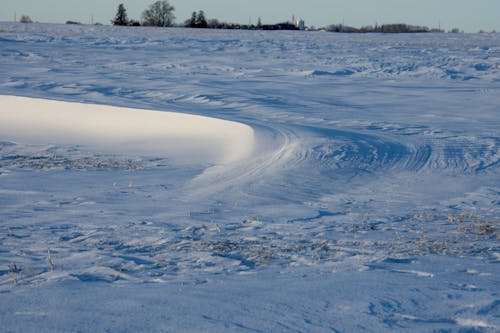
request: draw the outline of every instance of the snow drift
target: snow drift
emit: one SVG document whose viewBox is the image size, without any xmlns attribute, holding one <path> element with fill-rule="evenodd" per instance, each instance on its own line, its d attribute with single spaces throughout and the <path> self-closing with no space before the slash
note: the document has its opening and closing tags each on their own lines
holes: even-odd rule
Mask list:
<svg viewBox="0 0 500 333">
<path fill-rule="evenodd" d="M 0 95 L 0 131 L 2 138 L 27 143 L 48 143 L 78 145 L 83 145 L 109 152 L 128 153 L 168 157 L 181 162 L 219 163 L 223 164 L 237 161 L 250 155 L 254 142 L 254 133 L 251 127 L 240 123 L 207 117 L 169 112 L 164 112 L 99 105 L 67 102 L 11 96 Z"/>
</svg>

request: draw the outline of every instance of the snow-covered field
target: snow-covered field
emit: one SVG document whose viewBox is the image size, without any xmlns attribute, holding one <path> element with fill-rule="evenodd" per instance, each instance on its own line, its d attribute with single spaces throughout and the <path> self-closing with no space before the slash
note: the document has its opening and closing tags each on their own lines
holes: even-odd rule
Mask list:
<svg viewBox="0 0 500 333">
<path fill-rule="evenodd" d="M 272 32 L 4 24 L 0 24 L 0 296 L 0 331 L 5 332 L 380 332 L 397 331 L 428 332 L 497 332 L 500 328 L 500 34 L 353 35 L 318 32 Z"/>
</svg>

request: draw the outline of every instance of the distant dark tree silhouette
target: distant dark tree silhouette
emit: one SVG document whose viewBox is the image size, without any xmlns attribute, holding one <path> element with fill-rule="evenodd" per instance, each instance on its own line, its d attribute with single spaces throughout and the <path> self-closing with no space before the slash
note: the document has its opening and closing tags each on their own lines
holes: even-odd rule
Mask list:
<svg viewBox="0 0 500 333">
<path fill-rule="evenodd" d="M 198 13 L 194 12 L 192 13 L 191 18 L 185 21 L 184 26 L 194 28 L 216 28 L 219 23 L 218 20 L 210 20 L 210 24 L 206 19 L 205 14 L 203 10 L 200 10 Z"/>
<path fill-rule="evenodd" d="M 26 15 L 22 15 L 20 19 L 20 23 L 31 23 L 33 22 L 30 17 Z"/>
<path fill-rule="evenodd" d="M 160 0 L 162 1 L 157 1 L 151 5 L 148 9 L 143 12 L 142 17 L 142 24 L 146 26 L 152 26 L 167 27 L 172 26 L 175 19 L 175 17 L 173 13 L 175 9 L 169 2 L 165 0 Z"/>
<path fill-rule="evenodd" d="M 195 26 L 198 28 L 207 28 L 208 26 L 207 19 L 206 21 L 205 15 L 203 10 L 200 10 L 198 13 L 197 17 L 196 15 L 196 21 Z"/>
<path fill-rule="evenodd" d="M 186 27 L 190 27 L 192 28 L 196 27 L 196 23 L 197 15 L 195 11 L 192 14 L 191 18 L 186 21 L 185 25 Z"/>
<path fill-rule="evenodd" d="M 129 24 L 129 20 L 128 19 L 126 10 L 123 4 L 119 4 L 115 18 L 110 22 L 114 25 L 121 26 L 125 26 Z"/>
<path fill-rule="evenodd" d="M 439 29 L 430 29 L 424 26 L 416 26 L 404 24 L 388 24 L 380 25 L 376 24 L 375 27 L 371 26 L 366 26 L 361 28 L 357 28 L 348 26 L 341 24 L 326 26 L 326 30 L 331 32 L 354 33 L 392 33 L 390 34 L 399 33 L 417 33 L 440 32 L 444 32 Z"/>
<path fill-rule="evenodd" d="M 283 23 L 279 23 L 271 25 L 263 25 L 262 28 L 264 30 L 298 30 L 298 29 L 295 24 L 294 24 L 290 22 L 281 22 Z"/>
<path fill-rule="evenodd" d="M 259 30 L 262 26 L 261 18 L 259 16 L 257 24 L 257 28 L 259 28 Z"/>
</svg>

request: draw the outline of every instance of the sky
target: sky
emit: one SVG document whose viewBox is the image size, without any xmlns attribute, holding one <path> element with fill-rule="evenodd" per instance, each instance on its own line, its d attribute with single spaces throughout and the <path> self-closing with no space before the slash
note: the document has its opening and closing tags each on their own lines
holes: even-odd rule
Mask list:
<svg viewBox="0 0 500 333">
<path fill-rule="evenodd" d="M 336 23 L 341 23 L 357 27 L 368 25 L 391 23 L 405 23 L 449 30 L 455 28 L 469 32 L 500 30 L 500 0 L 169 0 L 175 8 L 176 22 L 182 22 L 190 17 L 193 11 L 204 10 L 208 18 L 216 18 L 222 21 L 240 23 L 257 23 L 259 16 L 263 23 L 274 23 L 291 20 L 292 16 L 304 19 L 307 26 L 321 27 Z M 24 14 L 30 16 L 33 21 L 56 23 L 63 23 L 70 20 L 86 23 L 96 22 L 108 24 L 115 14 L 119 3 L 125 4 L 129 18 L 139 20 L 142 12 L 156 0 L 0 0 L 0 21 L 12 21 Z"/>
</svg>

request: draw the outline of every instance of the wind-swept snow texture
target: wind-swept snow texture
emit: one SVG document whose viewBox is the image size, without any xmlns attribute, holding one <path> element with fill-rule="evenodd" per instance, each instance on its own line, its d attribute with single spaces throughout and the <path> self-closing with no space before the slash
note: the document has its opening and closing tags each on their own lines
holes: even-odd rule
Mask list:
<svg viewBox="0 0 500 333">
<path fill-rule="evenodd" d="M 210 134 L 199 146 L 183 142 L 193 158 L 180 161 L 174 150 L 163 150 L 149 135 L 145 148 L 152 142 L 156 149 L 146 151 L 108 142 L 80 140 L 77 131 L 91 131 L 91 125 L 65 122 L 70 116 L 62 113 L 57 129 L 72 128 L 75 133 L 62 140 L 20 128 L 19 133 L 0 125 L 0 327 L 3 332 L 392 332 L 496 332 L 500 330 L 499 264 L 500 192 L 500 34 L 347 35 L 322 32 L 275 32 L 0 24 L 0 95 L 42 99 L 84 104 L 82 112 L 96 105 L 134 109 L 138 112 L 173 112 L 226 120 L 248 131 L 249 146 L 240 145 L 243 132 L 223 133 L 225 143 L 244 149 L 241 154 L 221 152 Z M 18 117 L 16 107 L 0 106 L 3 120 Z M 73 106 L 60 112 L 73 112 Z"/>
</svg>

